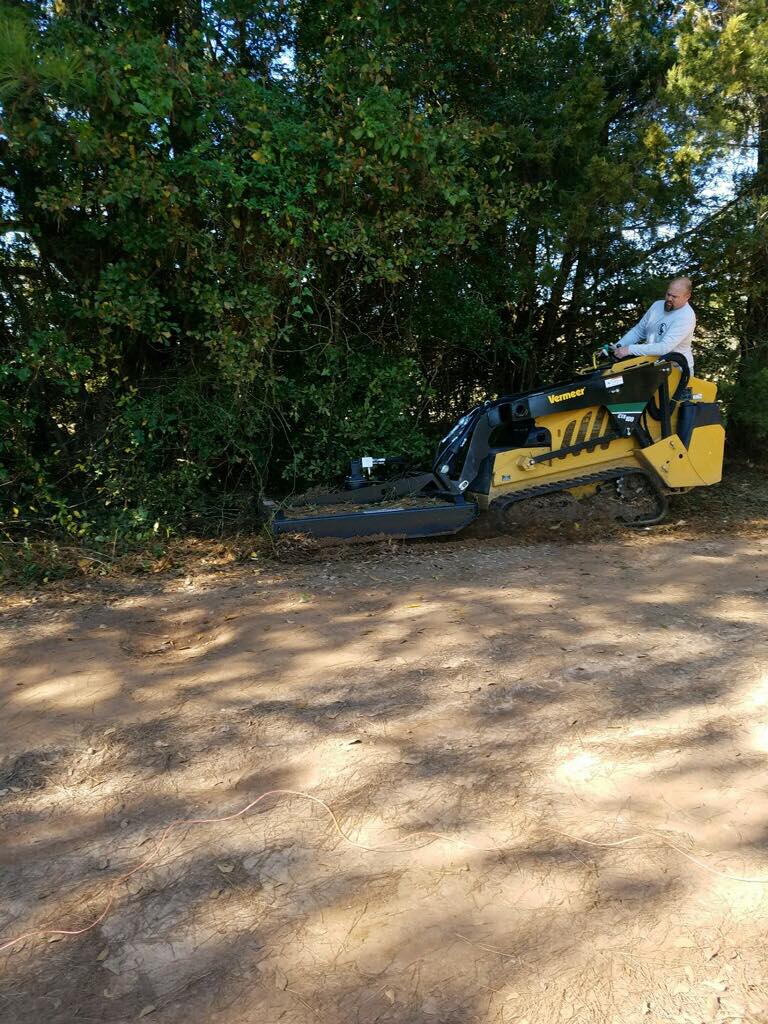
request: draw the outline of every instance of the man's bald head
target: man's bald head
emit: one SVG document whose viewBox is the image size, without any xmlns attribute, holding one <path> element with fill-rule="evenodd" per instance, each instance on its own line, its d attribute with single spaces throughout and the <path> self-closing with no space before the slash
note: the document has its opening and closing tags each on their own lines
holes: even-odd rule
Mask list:
<svg viewBox="0 0 768 1024">
<path fill-rule="evenodd" d="M 682 308 L 690 298 L 692 290 L 692 284 L 691 279 L 685 276 L 681 276 L 670 280 L 666 292 L 664 306 L 666 312 L 670 312 L 674 310 Z"/>
</svg>

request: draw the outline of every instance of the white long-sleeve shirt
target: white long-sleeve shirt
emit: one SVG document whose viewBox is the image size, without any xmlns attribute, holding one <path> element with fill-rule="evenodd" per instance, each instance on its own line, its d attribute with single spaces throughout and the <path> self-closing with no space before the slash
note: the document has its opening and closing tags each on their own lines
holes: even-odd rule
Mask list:
<svg viewBox="0 0 768 1024">
<path fill-rule="evenodd" d="M 622 337 L 619 344 L 628 347 L 631 355 L 664 355 L 675 351 L 685 356 L 692 375 L 694 364 L 692 349 L 692 340 L 696 322 L 695 313 L 688 303 L 676 310 L 665 312 L 663 299 L 654 302 L 639 322 Z"/>
</svg>

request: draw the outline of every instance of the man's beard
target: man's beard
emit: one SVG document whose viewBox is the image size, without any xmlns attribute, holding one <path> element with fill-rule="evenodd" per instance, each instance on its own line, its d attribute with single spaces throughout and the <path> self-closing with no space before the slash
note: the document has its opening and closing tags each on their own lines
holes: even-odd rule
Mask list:
<svg viewBox="0 0 768 1024">
<path fill-rule="evenodd" d="M 664 308 L 665 312 L 669 312 L 673 310 L 675 308 L 674 307 L 673 303 L 668 300 L 667 299 L 664 303 Z"/>
</svg>

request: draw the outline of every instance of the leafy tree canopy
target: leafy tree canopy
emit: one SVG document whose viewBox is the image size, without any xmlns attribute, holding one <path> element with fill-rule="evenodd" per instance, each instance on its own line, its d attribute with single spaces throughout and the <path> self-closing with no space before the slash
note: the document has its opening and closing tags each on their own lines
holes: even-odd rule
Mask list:
<svg viewBox="0 0 768 1024">
<path fill-rule="evenodd" d="M 360 451 L 428 457 L 436 429 L 479 397 L 568 373 L 589 350 L 627 329 L 671 272 L 696 271 L 704 363 L 759 405 L 764 385 L 768 283 L 765 231 L 767 108 L 765 3 L 747 0 L 729 8 L 643 0 L 548 0 L 544 3 L 453 0 L 264 0 L 200 3 L 1 0 L 0 11 L 0 497 L 8 522 L 47 521 L 77 533 L 181 528 L 208 512 L 249 501 L 260 491 L 286 492 L 328 479 Z M 745 413 L 738 424 L 742 434 L 768 432 L 764 422 Z M 724 189 L 723 161 L 736 169 L 735 192 Z"/>
</svg>

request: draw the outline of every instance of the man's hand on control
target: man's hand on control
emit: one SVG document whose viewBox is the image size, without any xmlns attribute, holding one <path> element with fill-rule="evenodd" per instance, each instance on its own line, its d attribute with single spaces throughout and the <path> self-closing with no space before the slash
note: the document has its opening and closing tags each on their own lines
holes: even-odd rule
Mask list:
<svg viewBox="0 0 768 1024">
<path fill-rule="evenodd" d="M 615 358 L 621 359 L 626 358 L 630 356 L 630 352 L 628 347 L 619 345 L 613 349 L 613 354 Z"/>
</svg>

